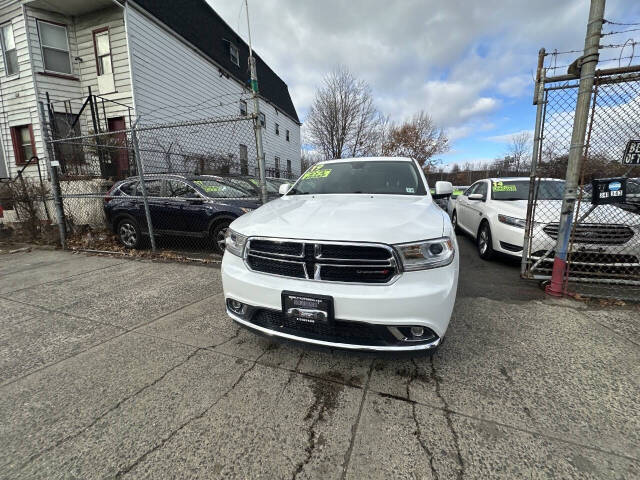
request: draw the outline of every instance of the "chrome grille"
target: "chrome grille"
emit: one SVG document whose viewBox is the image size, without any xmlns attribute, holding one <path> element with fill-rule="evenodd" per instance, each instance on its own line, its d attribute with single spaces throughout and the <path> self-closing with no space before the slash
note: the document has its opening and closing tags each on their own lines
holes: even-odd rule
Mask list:
<svg viewBox="0 0 640 480">
<path fill-rule="evenodd" d="M 303 278 L 311 280 L 350 283 L 364 283 L 385 284 L 391 282 L 399 272 L 393 250 L 390 246 L 382 244 L 365 244 L 342 242 L 324 242 L 302 241 L 256 238 L 250 238 L 247 243 L 245 254 L 245 261 L 249 269 L 258 272 L 294 278 Z"/>
<path fill-rule="evenodd" d="M 590 223 L 588 224 L 578 224 L 574 226 L 573 237 L 573 242 L 582 244 L 607 245 L 621 245 L 627 242 L 633 237 L 634 233 L 632 229 L 627 225 L 613 224 L 596 224 Z M 551 223 L 543 227 L 543 231 L 553 239 L 557 239 L 559 223 Z"/>
</svg>

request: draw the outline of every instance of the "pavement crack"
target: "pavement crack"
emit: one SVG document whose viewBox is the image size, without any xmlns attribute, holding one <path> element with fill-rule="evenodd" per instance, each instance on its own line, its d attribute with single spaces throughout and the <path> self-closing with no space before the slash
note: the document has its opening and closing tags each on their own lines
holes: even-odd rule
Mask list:
<svg viewBox="0 0 640 480">
<path fill-rule="evenodd" d="M 117 410 L 126 402 L 130 400 L 146 390 L 156 385 L 167 377 L 173 371 L 184 365 L 203 349 L 198 348 L 193 351 L 183 360 L 170 368 L 152 382 L 145 385 L 129 395 L 123 398 L 110 408 L 105 411 L 84 427 L 78 431 L 59 440 L 52 445 L 28 458 L 19 468 L 20 471 L 28 466 L 28 465 L 47 453 L 62 445 L 68 441 L 77 438 L 94 426 L 101 420 L 113 412 Z"/>
<path fill-rule="evenodd" d="M 351 429 L 351 436 L 348 449 L 347 450 L 343 464 L 343 469 L 341 477 L 341 480 L 345 480 L 355 443 L 355 440 L 361 417 L 366 397 L 368 392 L 375 361 L 376 359 L 372 360 L 367 374 L 367 378 L 364 386 L 361 400 L 355 422 Z"/>
<path fill-rule="evenodd" d="M 414 358 L 412 362 L 414 366 L 413 372 L 406 385 L 406 399 L 411 402 L 412 416 L 415 426 L 416 427 L 414 433 L 421 447 L 428 456 L 431 472 L 434 479 L 439 480 L 439 474 L 435 467 L 434 459 L 434 454 L 425 442 L 422 436 L 422 431 L 420 423 L 417 417 L 417 403 L 411 400 L 411 396 L 410 392 L 411 384 L 415 381 L 418 376 L 419 368 Z"/>
<path fill-rule="evenodd" d="M 449 406 L 441 391 L 441 378 L 438 377 L 434 362 L 434 357 L 433 354 L 430 358 L 431 372 L 431 377 L 435 384 L 436 394 L 443 404 L 443 410 L 447 425 L 452 435 L 456 451 L 457 459 L 460 469 L 458 470 L 457 479 L 460 480 L 464 478 L 465 470 L 465 466 L 460 447 L 458 434 L 453 425 L 452 419 L 451 417 L 452 411 Z"/>
<path fill-rule="evenodd" d="M 144 453 L 128 466 L 118 471 L 115 476 L 116 479 L 121 478 L 139 465 L 148 457 L 156 451 L 160 449 L 176 435 L 191 423 L 202 418 L 221 401 L 229 395 L 244 378 L 256 365 L 258 360 L 266 351 L 252 362 L 251 366 L 242 372 L 233 384 L 217 399 L 200 413 L 190 418 L 171 431 L 167 436 L 162 439 L 150 449 Z"/>
</svg>

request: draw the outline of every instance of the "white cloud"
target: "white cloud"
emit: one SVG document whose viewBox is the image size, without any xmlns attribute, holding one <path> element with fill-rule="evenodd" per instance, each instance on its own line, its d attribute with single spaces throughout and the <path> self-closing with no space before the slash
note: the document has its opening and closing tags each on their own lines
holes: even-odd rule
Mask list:
<svg viewBox="0 0 640 480">
<path fill-rule="evenodd" d="M 512 139 L 516 136 L 524 133 L 528 133 L 532 138 L 535 130 L 521 130 L 521 131 L 504 134 L 487 137 L 484 139 L 492 142 L 501 143 L 510 143 Z"/>
<path fill-rule="evenodd" d="M 480 2 L 456 2 L 449 0 L 409 0 L 391 3 L 386 0 L 326 0 L 321 2 L 292 0 L 264 0 L 250 3 L 253 45 L 264 59 L 287 83 L 302 121 L 324 75 L 337 65 L 345 65 L 357 76 L 367 81 L 373 89 L 379 108 L 397 121 L 424 109 L 456 139 L 475 133 L 477 125 L 491 122 L 490 117 L 510 104 L 500 98 L 519 99 L 532 95 L 532 73 L 536 66 L 538 48 L 544 46 L 564 50 L 578 48 L 583 44 L 589 3 L 582 0 L 546 0 L 532 1 L 488 0 Z M 244 13 L 239 17 L 240 1 L 208 0 L 215 10 L 246 40 L 246 25 Z M 608 0 L 606 16 L 631 22 L 640 15 L 640 2 Z"/>
</svg>

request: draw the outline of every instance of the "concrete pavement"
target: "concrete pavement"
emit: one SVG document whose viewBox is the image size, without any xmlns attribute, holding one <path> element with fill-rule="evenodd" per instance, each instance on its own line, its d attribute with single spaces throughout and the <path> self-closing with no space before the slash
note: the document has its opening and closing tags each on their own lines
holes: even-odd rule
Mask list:
<svg viewBox="0 0 640 480">
<path fill-rule="evenodd" d="M 517 263 L 478 261 L 466 238 L 461 238 L 462 271 L 459 297 L 445 344 L 435 356 L 377 355 L 308 348 L 257 336 L 237 327 L 225 316 L 219 269 L 204 266 L 137 261 L 45 251 L 0 256 L 0 428 L 0 478 L 438 478 L 640 478 L 640 319 L 635 308 L 596 310 L 578 302 L 545 300 L 536 286 L 519 281 Z"/>
</svg>

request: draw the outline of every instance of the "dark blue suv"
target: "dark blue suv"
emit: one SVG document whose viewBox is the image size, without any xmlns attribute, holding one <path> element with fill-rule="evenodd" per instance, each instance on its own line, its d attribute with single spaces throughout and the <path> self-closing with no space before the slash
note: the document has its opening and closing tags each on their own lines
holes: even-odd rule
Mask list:
<svg viewBox="0 0 640 480">
<path fill-rule="evenodd" d="M 144 175 L 154 235 L 185 236 L 211 239 L 214 249 L 220 253 L 224 251 L 226 230 L 233 220 L 241 215 L 259 207 L 260 203 L 254 191 L 229 178 L 209 175 L 193 176 L 166 174 Z M 147 225 L 139 177 L 131 177 L 115 183 L 104 198 L 104 209 L 107 221 L 111 228 L 118 236 L 123 245 L 129 248 L 138 248 L 144 235 L 148 235 Z"/>
</svg>

